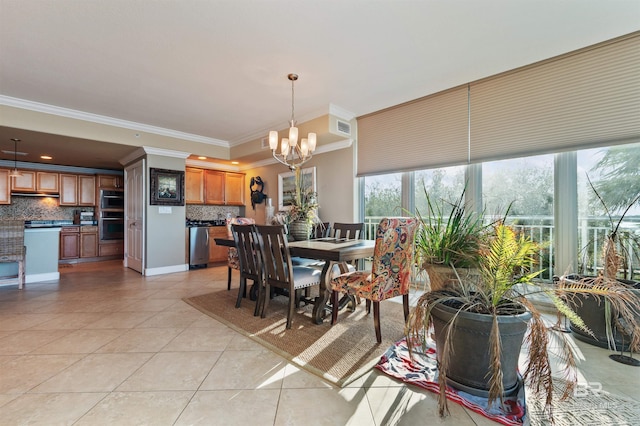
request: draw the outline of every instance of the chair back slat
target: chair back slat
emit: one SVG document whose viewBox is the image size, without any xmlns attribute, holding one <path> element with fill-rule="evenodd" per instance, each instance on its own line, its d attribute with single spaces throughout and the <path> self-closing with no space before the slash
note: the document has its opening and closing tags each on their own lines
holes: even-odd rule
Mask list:
<svg viewBox="0 0 640 426">
<path fill-rule="evenodd" d="M 259 242 L 259 248 L 264 267 L 265 280 L 269 285 L 280 288 L 293 289 L 293 280 L 291 258 L 289 253 L 288 242 L 285 234 L 283 225 L 255 225 Z"/>
<path fill-rule="evenodd" d="M 231 228 L 238 255 L 240 274 L 246 278 L 255 281 L 260 281 L 262 268 L 261 268 L 258 255 L 256 237 L 254 225 L 237 225 L 233 224 Z"/>
<path fill-rule="evenodd" d="M 334 223 L 332 227 L 333 234 L 335 238 L 358 239 L 362 239 L 364 236 L 364 223 Z"/>
</svg>

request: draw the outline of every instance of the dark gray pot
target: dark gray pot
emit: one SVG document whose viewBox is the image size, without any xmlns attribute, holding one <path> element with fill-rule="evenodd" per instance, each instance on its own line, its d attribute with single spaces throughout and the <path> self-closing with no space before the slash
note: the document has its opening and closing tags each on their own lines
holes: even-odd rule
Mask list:
<svg viewBox="0 0 640 426">
<path fill-rule="evenodd" d="M 609 348 L 609 345 L 607 337 L 607 318 L 605 314 L 605 303 L 603 299 L 590 295 L 584 295 L 576 294 L 568 303 L 589 329 L 593 332 L 594 336 L 590 335 L 570 322 L 570 328 L 576 338 L 592 345 L 604 348 Z M 610 320 L 611 324 L 612 335 L 615 343 L 615 348 L 610 349 L 618 351 L 628 351 L 630 336 L 625 337 L 615 325 L 613 318 L 617 313 L 613 312 Z M 640 298 L 640 282 L 625 280 L 617 280 L 627 286 Z M 585 278 L 587 279 L 596 277 L 584 277 L 576 275 L 562 278 L 576 281 Z M 640 316 L 636 319 L 640 322 Z"/>
<path fill-rule="evenodd" d="M 477 396 L 488 397 L 489 391 L 488 374 L 490 370 L 490 360 L 489 339 L 493 320 L 491 315 L 466 312 L 459 313 L 453 324 L 454 328 L 451 335 L 453 352 L 449 355 L 448 384 L 456 388 Z M 504 395 L 508 396 L 517 393 L 519 384 L 518 369 L 518 360 L 523 339 L 531 316 L 528 311 L 518 315 L 511 315 L 499 316 L 498 320 L 502 344 L 501 362 L 502 366 Z M 437 304 L 431 312 L 433 320 L 437 350 L 437 359 L 440 363 L 441 349 L 444 345 L 444 338 L 448 324 L 456 314 L 457 310 L 442 304 Z"/>
</svg>

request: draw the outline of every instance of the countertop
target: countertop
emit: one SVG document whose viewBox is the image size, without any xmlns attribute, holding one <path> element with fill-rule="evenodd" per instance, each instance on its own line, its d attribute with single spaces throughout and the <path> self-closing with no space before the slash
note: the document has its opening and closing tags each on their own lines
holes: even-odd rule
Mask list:
<svg viewBox="0 0 640 426">
<path fill-rule="evenodd" d="M 56 228 L 72 226 L 96 226 L 98 222 L 94 221 L 90 224 L 75 224 L 70 220 L 26 220 L 25 223 L 25 229 L 42 228 Z"/>
</svg>

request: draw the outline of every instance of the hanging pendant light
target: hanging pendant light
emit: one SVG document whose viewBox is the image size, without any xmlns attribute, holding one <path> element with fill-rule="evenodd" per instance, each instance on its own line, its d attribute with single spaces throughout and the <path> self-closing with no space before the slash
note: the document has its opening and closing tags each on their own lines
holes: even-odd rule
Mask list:
<svg viewBox="0 0 640 426">
<path fill-rule="evenodd" d="M 298 143 L 298 130 L 294 115 L 294 82 L 298 79 L 298 75 L 292 73 L 287 76 L 291 82 L 292 88 L 292 110 L 288 137 L 282 138 L 280 145 L 280 152 L 277 152 L 278 148 L 278 140 L 279 136 L 277 131 L 270 131 L 269 136 L 269 145 L 273 155 L 276 160 L 290 168 L 292 171 L 310 160 L 316 147 L 316 133 L 310 133 Z"/>
<path fill-rule="evenodd" d="M 21 140 L 16 138 L 15 138 L 10 139 L 14 142 L 14 169 L 10 172 L 9 177 L 14 178 L 21 177 L 23 176 L 21 172 L 17 169 L 17 143 Z"/>
</svg>

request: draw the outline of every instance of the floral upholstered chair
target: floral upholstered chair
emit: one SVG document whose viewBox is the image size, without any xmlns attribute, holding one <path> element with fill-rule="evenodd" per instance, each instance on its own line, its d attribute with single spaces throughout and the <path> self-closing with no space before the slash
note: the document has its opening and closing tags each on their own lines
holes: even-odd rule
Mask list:
<svg viewBox="0 0 640 426">
<path fill-rule="evenodd" d="M 231 286 L 232 270 L 239 270 L 240 267 L 238 253 L 236 248 L 232 247 L 228 251 L 228 290 L 230 290 Z M 239 217 L 229 218 L 228 217 L 227 222 L 228 237 L 231 238 L 233 237 L 231 229 L 231 225 L 250 225 L 255 224 L 255 220 L 253 218 Z"/>
<path fill-rule="evenodd" d="M 366 299 L 368 312 L 373 301 L 374 315 L 374 324 L 377 342 L 381 344 L 379 302 L 386 299 L 402 295 L 405 320 L 409 317 L 409 305 L 408 296 L 414 253 L 413 245 L 415 232 L 418 222 L 412 218 L 383 218 L 379 224 L 377 229 L 374 253 L 371 271 L 361 271 L 349 272 L 333 278 L 331 282 L 332 296 L 332 324 L 336 324 L 338 311 L 338 298 L 340 291 L 353 295 Z"/>
</svg>

